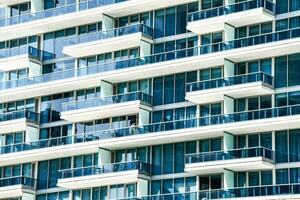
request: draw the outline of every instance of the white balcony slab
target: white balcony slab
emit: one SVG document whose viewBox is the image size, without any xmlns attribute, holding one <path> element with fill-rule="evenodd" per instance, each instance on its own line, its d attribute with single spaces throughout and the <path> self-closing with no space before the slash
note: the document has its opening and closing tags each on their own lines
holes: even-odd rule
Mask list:
<svg viewBox="0 0 300 200">
<path fill-rule="evenodd" d="M 97 153 L 99 150 L 99 141 L 94 141 L 92 142 L 85 142 L 73 144 L 69 144 L 58 146 L 50 146 L 46 148 L 35 149 L 31 150 L 16 152 L 12 153 L 0 154 L 0 166 L 14 165 L 17 164 L 31 162 L 36 162 L 44 160 L 46 156 L 48 160 L 49 159 L 55 159 L 60 158 L 62 154 L 67 157 L 70 157 L 78 155 L 87 154 Z"/>
<path fill-rule="evenodd" d="M 241 122 L 235 122 L 226 124 L 203 126 L 201 127 L 173 130 L 161 132 L 150 133 L 146 133 L 138 135 L 134 135 L 123 137 L 101 140 L 103 141 L 99 141 L 99 146 L 107 149 L 114 150 L 122 148 L 129 148 L 168 143 L 174 143 L 182 141 L 189 141 L 223 136 L 224 132 L 228 132 L 236 135 L 252 133 L 271 131 L 271 130 L 275 131 L 282 130 L 299 128 L 300 120 L 300 115 L 293 115 L 295 116 L 282 117 L 266 119 L 256 120 L 252 120 Z"/>
<path fill-rule="evenodd" d="M 15 56 L 4 58 L 0 58 L 0 71 L 10 71 L 25 68 L 29 66 L 30 58 L 29 60 L 28 54 L 24 54 L 24 55 Z"/>
<path fill-rule="evenodd" d="M 37 127 L 37 125 L 33 123 L 28 122 L 26 118 L 20 118 L 22 119 L 18 119 L 5 121 L 0 122 L 0 134 L 10 133 L 15 132 L 25 131 L 28 125 L 29 126 Z"/>
<path fill-rule="evenodd" d="M 225 29 L 224 28 L 225 24 L 229 24 L 235 27 L 245 26 L 251 24 L 255 24 L 262 23 L 274 20 L 275 18 L 273 14 L 269 11 L 263 8 L 255 8 L 257 9 L 253 9 L 239 12 L 210 18 L 188 22 L 187 29 L 191 31 L 200 35 L 203 34 L 221 31 Z"/>
<path fill-rule="evenodd" d="M 22 99 L 42 96 L 70 91 L 87 88 L 92 87 L 96 87 L 100 86 L 101 79 L 100 81 L 98 77 L 99 73 L 91 76 L 85 76 L 69 78 L 59 80 L 51 81 L 47 81 L 30 85 L 25 86 L 21 86 L 9 89 L 1 90 L 0 91 L 0 102 L 7 102 L 12 100 L 13 99 Z"/>
<path fill-rule="evenodd" d="M 300 194 L 285 194 L 283 195 L 275 195 L 263 196 L 247 197 L 231 198 L 226 198 L 226 200 L 280 200 L 278 199 L 283 200 L 293 200 L 291 199 L 295 200 L 300 199 Z"/>
<path fill-rule="evenodd" d="M 222 87 L 218 88 L 201 90 L 199 91 L 187 92 L 186 95 L 186 100 L 199 104 L 204 104 L 214 102 L 219 102 L 224 100 L 224 96 L 229 96 L 233 98 L 242 98 L 246 97 L 250 95 L 252 96 L 256 96 L 272 94 L 275 90 L 271 86 L 261 81 L 258 82 L 248 83 Z"/>
<path fill-rule="evenodd" d="M 23 193 L 29 194 L 34 194 L 34 191 L 30 190 L 31 189 L 26 189 L 21 185 L 16 185 L 12 186 L 0 187 L 0 199 L 6 199 L 18 197 L 21 197 L 25 194 Z M 30 196 L 32 195 L 28 195 Z"/>
<path fill-rule="evenodd" d="M 226 160 L 214 161 L 202 162 L 185 164 L 185 171 L 190 173 L 197 174 L 207 174 L 222 173 L 225 169 L 233 171 L 239 171 L 260 170 L 264 170 L 273 169 L 275 165 L 274 164 L 273 162 L 265 158 L 261 157 L 252 157 L 250 158 L 246 158 L 234 159 Z"/>
<path fill-rule="evenodd" d="M 61 114 L 61 119 L 63 119 L 72 122 L 78 122 L 87 121 L 104 118 L 108 118 L 118 116 L 137 114 L 138 114 L 141 108 L 148 110 L 151 110 L 151 108 L 147 106 L 146 106 L 139 100 L 135 100 L 137 101 L 131 101 L 120 103 L 115 103 L 107 105 L 103 105 L 92 107 L 80 109 L 78 109 L 70 111 L 63 111 Z"/>
<path fill-rule="evenodd" d="M 116 18 L 122 16 L 126 16 L 166 7 L 182 4 L 194 2 L 194 0 L 163 0 L 165 1 L 157 0 L 129 0 L 122 2 L 118 3 L 99 7 L 81 11 L 71 13 L 32 21 L 19 24 L 2 27 L 0 29 L 0 40 L 2 41 L 34 35 L 50 32 L 67 28 L 72 27 L 98 22 L 102 20 L 102 15 L 104 14 Z"/>
<path fill-rule="evenodd" d="M 93 175 L 89 175 L 71 178 L 58 179 L 58 181 L 57 186 L 63 188 L 72 190 L 84 188 L 88 188 L 104 186 L 121 184 L 136 183 L 141 176 L 143 177 L 145 176 L 140 175 L 138 170 L 128 170 L 128 171 L 106 173 L 104 173 Z"/>
<path fill-rule="evenodd" d="M 2 5 L 9 6 L 13 5 L 18 4 L 29 2 L 31 1 L 29 0 L 0 0 L 0 8 L 1 6 Z"/>
<path fill-rule="evenodd" d="M 46 82 L 38 84 L 10 89 L 0 90 L 0 102 L 7 101 L 5 102 L 18 100 L 26 98 L 48 95 L 92 87 L 100 86 L 101 79 L 113 83 L 125 82 L 135 80 L 137 76 L 142 79 L 151 77 L 167 75 L 171 73 L 180 73 L 188 71 L 197 70 L 215 66 L 224 65 L 224 59 L 230 60 L 233 62 L 241 62 L 249 60 L 253 60 L 266 58 L 288 54 L 297 53 L 299 52 L 300 38 L 296 38 L 281 41 L 247 47 L 195 56 L 162 62 L 127 68 L 104 72 L 87 76 L 78 77 L 55 81 Z"/>
<path fill-rule="evenodd" d="M 128 35 L 118 36 L 106 39 L 97 40 L 80 44 L 71 45 L 69 46 L 65 46 L 63 49 L 63 53 L 69 56 L 78 58 L 92 55 L 96 55 L 114 51 L 120 51 L 118 50 L 128 49 L 141 46 L 140 45 L 142 40 L 152 43 L 153 41 L 143 36 L 141 32 L 137 33 L 129 34 Z"/>
</svg>

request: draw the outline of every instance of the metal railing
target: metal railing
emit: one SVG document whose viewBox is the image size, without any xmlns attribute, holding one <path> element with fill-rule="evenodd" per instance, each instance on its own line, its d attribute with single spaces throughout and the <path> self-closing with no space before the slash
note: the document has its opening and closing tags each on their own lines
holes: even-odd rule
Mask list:
<svg viewBox="0 0 300 200">
<path fill-rule="evenodd" d="M 23 188 L 28 189 L 35 190 L 36 186 L 36 180 L 32 178 L 24 176 L 13 176 L 15 177 L 11 177 L 1 178 L 0 181 L 0 187 L 5 187 L 18 185 L 22 185 Z"/>
<path fill-rule="evenodd" d="M 1 151 L 1 154 L 17 152 L 50 147 L 94 141 L 99 141 L 113 138 L 149 134 L 159 132 L 192 128 L 214 125 L 247 121 L 253 120 L 266 119 L 277 117 L 291 116 L 300 114 L 300 105 L 294 105 L 292 106 L 288 106 L 256 110 L 252 111 L 240 112 L 229 114 L 223 114 L 219 115 L 196 118 L 177 120 L 164 122 L 154 123 L 146 125 L 140 126 L 134 126 L 122 128 L 100 130 L 93 132 L 68 136 L 47 139 L 31 142 L 7 145 L 0 147 Z"/>
<path fill-rule="evenodd" d="M 95 65 L 80 68 L 45 74 L 38 76 L 15 80 L 7 81 L 0 83 L 0 90 L 8 89 L 32 85 L 46 82 L 50 81 L 61 80 L 69 78 L 86 76 L 110 71 L 128 68 L 150 64 L 174 60 L 178 59 L 191 57 L 235 49 L 257 45 L 289 39 L 300 37 L 300 27 L 295 29 L 286 30 L 260 35 L 238 39 L 226 42 L 217 43 L 184 49 L 156 54 L 150 56 L 135 58 L 127 60 L 116 61 L 107 63 L 102 63 Z"/>
<path fill-rule="evenodd" d="M 139 199 L 144 200 L 198 200 L 219 199 L 234 198 L 251 197 L 268 196 L 281 195 L 285 195 L 300 194 L 300 184 L 279 184 L 277 185 L 256 186 L 248 187 L 235 188 L 225 189 L 218 189 L 198 191 L 192 192 L 163 194 L 151 195 L 139 198 Z"/>
<path fill-rule="evenodd" d="M 13 25 L 20 24 L 37 20 L 44 19 L 51 17 L 60 16 L 66 14 L 68 14 L 82 11 L 95 8 L 113 4 L 126 1 L 128 0 L 87 0 L 89 1 L 84 1 L 79 3 L 73 4 L 71 4 L 64 6 L 48 9 L 38 12 L 25 14 L 11 17 L 0 20 L 0 27 L 8 26 Z"/>
<path fill-rule="evenodd" d="M 67 102 L 62 104 L 62 111 L 68 111 L 80 109 L 93 107 L 107 105 L 126 102 L 139 100 L 142 102 L 148 104 L 146 105 L 151 105 L 152 99 L 152 97 L 148 94 L 141 92 L 130 92 L 132 93 L 127 93 L 110 96 L 106 97 L 102 97 L 91 99 Z"/>
<path fill-rule="evenodd" d="M 59 177 L 60 179 L 77 177 L 91 175 L 96 175 L 106 173 L 120 172 L 132 170 L 139 170 L 139 174 L 140 173 L 147 175 L 150 175 L 150 168 L 149 164 L 144 162 L 138 161 L 133 161 L 129 162 L 126 162 L 114 163 L 98 166 L 92 166 L 69 169 L 59 170 Z"/>
<path fill-rule="evenodd" d="M 189 22 L 206 19 L 221 16 L 230 14 L 249 10 L 259 8 L 263 8 L 271 12 L 272 13 L 274 13 L 275 5 L 274 3 L 268 0 L 248 0 L 250 1 L 245 1 L 223 6 L 217 7 L 212 8 L 194 12 L 188 14 L 188 20 Z"/>
<path fill-rule="evenodd" d="M 138 23 L 140 24 L 134 24 L 109 30 L 105 31 L 94 32 L 66 38 L 64 42 L 64 46 L 79 44 L 93 41 L 102 40 L 115 37 L 131 34 L 140 32 L 145 36 L 152 38 L 153 34 L 153 29 L 150 27 L 144 24 Z"/>
<path fill-rule="evenodd" d="M 187 83 L 186 87 L 186 91 L 189 92 L 202 90 L 213 89 L 223 87 L 231 86 L 235 85 L 242 84 L 257 82 L 262 82 L 267 84 L 271 86 L 273 86 L 273 77 L 263 72 L 255 72 L 257 73 L 252 73 L 240 75 L 233 76 L 231 77 L 227 77 L 209 80 L 202 81 L 198 82 Z"/>
<path fill-rule="evenodd" d="M 32 111 L 26 110 L 23 110 L 19 111 L 15 111 L 11 112 L 3 113 L 0 114 L 0 122 L 8 121 L 13 120 L 21 119 L 24 118 L 28 121 L 36 123 L 39 123 L 39 114 Z"/>
<path fill-rule="evenodd" d="M 271 150 L 267 148 L 263 147 L 251 147 L 253 148 L 248 148 L 234 149 L 226 151 L 225 150 L 210 152 L 197 153 L 191 154 L 187 154 L 186 157 L 185 163 L 187 164 L 203 162 L 204 162 L 227 160 L 256 157 L 262 157 L 268 159 L 271 161 L 275 160 L 274 159 L 274 152 Z"/>
</svg>

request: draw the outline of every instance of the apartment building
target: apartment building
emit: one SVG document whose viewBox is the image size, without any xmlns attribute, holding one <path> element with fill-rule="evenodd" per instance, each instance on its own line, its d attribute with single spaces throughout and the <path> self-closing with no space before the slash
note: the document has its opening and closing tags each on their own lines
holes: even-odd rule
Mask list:
<svg viewBox="0 0 300 200">
<path fill-rule="evenodd" d="M 300 0 L 294 0 L 0 0 L 0 200 L 203 200 L 214 199 L 249 200 L 300 199 Z"/>
</svg>

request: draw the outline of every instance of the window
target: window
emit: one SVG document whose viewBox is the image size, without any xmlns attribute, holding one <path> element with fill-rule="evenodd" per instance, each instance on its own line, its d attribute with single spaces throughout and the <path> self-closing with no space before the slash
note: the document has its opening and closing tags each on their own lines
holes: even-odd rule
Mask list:
<svg viewBox="0 0 300 200">
<path fill-rule="evenodd" d="M 288 169 L 277 169 L 276 172 L 276 184 L 288 184 L 289 182 L 289 176 Z"/>
<path fill-rule="evenodd" d="M 276 0 L 276 14 L 279 14 L 288 12 L 288 3 L 290 3 L 286 0 Z"/>
</svg>

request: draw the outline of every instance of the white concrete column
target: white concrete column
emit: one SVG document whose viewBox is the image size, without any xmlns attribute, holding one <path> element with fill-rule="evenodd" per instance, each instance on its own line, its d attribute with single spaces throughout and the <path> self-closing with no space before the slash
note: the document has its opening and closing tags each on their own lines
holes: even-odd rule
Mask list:
<svg viewBox="0 0 300 200">
<path fill-rule="evenodd" d="M 25 138 L 25 142 L 33 142 L 39 140 L 38 128 L 33 127 L 29 126 L 26 127 L 26 131 L 25 135 L 26 134 Z"/>
<path fill-rule="evenodd" d="M 224 131 L 223 138 L 223 145 L 224 151 L 228 151 L 229 150 L 234 149 L 234 136 L 232 134 L 225 132 Z"/>
<path fill-rule="evenodd" d="M 111 17 L 104 14 L 102 16 L 102 30 L 105 31 L 110 30 L 114 28 L 114 19 Z"/>
<path fill-rule="evenodd" d="M 6 145 L 5 144 L 5 136 L 6 138 L 5 134 L 4 134 L 0 136 L 0 146 Z"/>
<path fill-rule="evenodd" d="M 41 64 L 36 63 L 31 61 L 29 61 L 29 71 L 28 76 L 31 77 L 37 76 L 41 75 L 42 71 L 42 67 Z"/>
<path fill-rule="evenodd" d="M 224 26 L 224 41 L 229 41 L 234 40 L 235 30 L 233 26 L 229 24 L 225 23 Z"/>
<path fill-rule="evenodd" d="M 140 57 L 143 57 L 151 55 L 151 44 L 145 41 L 141 40 L 140 45 Z"/>
<path fill-rule="evenodd" d="M 2 77 L 0 77 L 0 81 L 2 82 L 10 80 L 9 79 L 9 74 L 10 73 L 6 72 L 2 71 L 4 72 L 0 72 L 3 73 Z"/>
<path fill-rule="evenodd" d="M 225 0 L 224 4 L 227 5 L 234 4 L 235 2 L 235 0 Z"/>
<path fill-rule="evenodd" d="M 103 97 L 112 96 L 113 94 L 113 85 L 110 83 L 106 81 L 102 80 L 101 81 L 101 97 Z"/>
<path fill-rule="evenodd" d="M 72 130 L 71 135 L 73 136 L 72 138 L 72 142 L 74 145 L 75 141 L 76 129 L 76 123 L 72 123 Z"/>
<path fill-rule="evenodd" d="M 224 169 L 224 187 L 225 191 L 227 189 L 233 188 L 234 186 L 234 172 L 230 171 L 231 170 Z"/>
<path fill-rule="evenodd" d="M 224 78 L 229 77 L 235 76 L 234 75 L 235 65 L 232 61 L 225 59 L 224 60 Z"/>
<path fill-rule="evenodd" d="M 110 164 L 111 162 L 111 151 L 107 150 L 108 149 L 99 148 L 98 157 L 98 164 L 101 165 Z"/>
<path fill-rule="evenodd" d="M 224 114 L 232 114 L 234 111 L 234 99 L 228 96 L 224 95 Z"/>
<path fill-rule="evenodd" d="M 140 107 L 139 111 L 139 115 L 138 126 L 141 126 L 146 125 L 150 123 L 150 112 L 147 110 L 141 109 Z"/>
<path fill-rule="evenodd" d="M 143 178 L 138 178 L 137 183 L 137 195 L 138 199 L 140 197 L 147 196 L 148 194 L 148 180 L 142 179 Z"/>
<path fill-rule="evenodd" d="M 22 200 L 35 200 L 35 195 L 33 194 L 23 192 L 22 195 Z"/>
<path fill-rule="evenodd" d="M 35 13 L 43 10 L 43 1 L 41 0 L 31 0 L 31 13 Z"/>
</svg>

